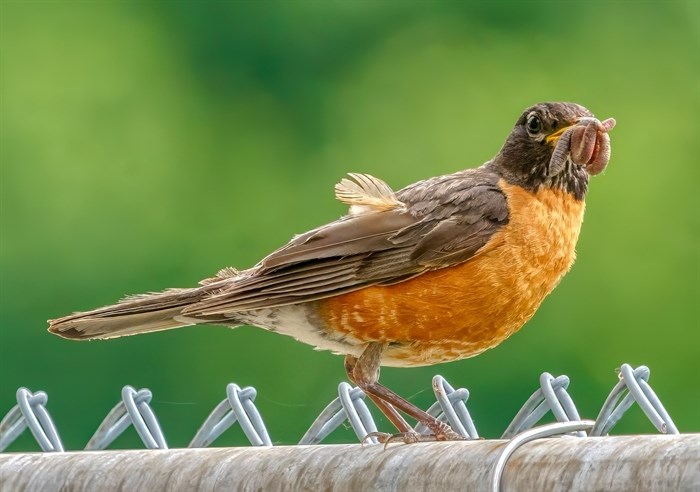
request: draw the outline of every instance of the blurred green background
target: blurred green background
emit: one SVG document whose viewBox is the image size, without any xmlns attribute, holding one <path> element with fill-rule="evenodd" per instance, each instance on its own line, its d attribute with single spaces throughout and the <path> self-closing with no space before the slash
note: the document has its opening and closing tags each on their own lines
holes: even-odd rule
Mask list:
<svg viewBox="0 0 700 492">
<path fill-rule="evenodd" d="M 599 118 L 616 117 L 611 163 L 604 175 L 593 178 L 576 266 L 523 330 L 499 347 L 474 359 L 421 369 L 384 369 L 384 383 L 424 408 L 433 402 L 429 380 L 438 373 L 471 391 L 470 409 L 482 436 L 497 438 L 536 385 L 541 371 L 571 376 L 570 392 L 583 416 L 593 419 L 617 379 L 615 369 L 625 362 L 652 368 L 651 383 L 682 432 L 700 432 L 700 337 L 698 309 L 700 55 L 698 2 L 494 3 L 384 1 L 307 2 L 27 2 L 2 0 L 1 9 L 2 84 L 1 88 L 0 415 L 12 408 L 17 387 L 48 391 L 49 407 L 68 450 L 82 448 L 127 384 L 151 388 L 153 404 L 171 446 L 185 446 L 231 382 L 258 388 L 258 406 L 276 443 L 296 443 L 344 378 L 342 358 L 254 328 L 199 327 L 102 342 L 75 343 L 47 334 L 45 319 L 114 302 L 124 295 L 192 284 L 226 266 L 246 268 L 296 234 L 336 218 L 346 209 L 333 199 L 333 185 L 348 171 L 372 173 L 397 189 L 422 178 L 476 166 L 495 154 L 523 108 L 543 100 L 572 100 L 589 107 Z M 614 433 L 653 433 L 653 427 L 635 407 Z M 237 427 L 223 435 L 216 445 L 246 444 Z M 141 447 L 134 431 L 129 429 L 114 447 Z M 26 432 L 10 450 L 36 450 L 37 446 Z M 352 433 L 345 427 L 331 441 L 353 441 Z M 383 430 L 392 428 L 374 412 Z"/>
</svg>

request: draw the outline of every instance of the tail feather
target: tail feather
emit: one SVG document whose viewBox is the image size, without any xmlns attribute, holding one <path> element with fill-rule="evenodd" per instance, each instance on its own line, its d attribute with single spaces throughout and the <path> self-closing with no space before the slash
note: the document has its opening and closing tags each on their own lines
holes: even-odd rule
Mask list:
<svg viewBox="0 0 700 492">
<path fill-rule="evenodd" d="M 49 320 L 49 332 L 70 339 L 107 339 L 136 334 L 166 330 L 196 324 L 198 320 L 179 316 L 183 308 L 190 304 L 199 300 L 201 293 L 198 289 L 172 289 L 165 292 L 135 296 L 124 299 L 117 304 L 85 312 L 74 314 L 53 320 Z"/>
</svg>

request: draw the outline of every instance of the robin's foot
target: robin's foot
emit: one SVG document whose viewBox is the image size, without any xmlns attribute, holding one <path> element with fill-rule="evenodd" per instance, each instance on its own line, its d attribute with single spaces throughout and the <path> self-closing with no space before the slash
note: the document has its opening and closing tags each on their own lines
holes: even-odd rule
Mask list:
<svg viewBox="0 0 700 492">
<path fill-rule="evenodd" d="M 468 439 L 455 432 L 451 428 L 445 424 L 446 429 L 441 430 L 441 432 L 433 434 L 423 434 L 413 431 L 403 432 L 395 434 L 391 434 L 382 432 L 373 432 L 366 435 L 362 441 L 363 443 L 370 438 L 376 438 L 380 444 L 384 444 L 385 448 L 392 443 L 402 442 L 408 444 L 419 442 L 451 441 L 460 440 Z"/>
<path fill-rule="evenodd" d="M 442 441 L 463 440 L 468 439 L 454 431 L 447 423 L 440 421 L 434 420 L 436 421 L 431 421 L 423 422 L 434 434 L 431 436 L 435 439 L 432 440 Z"/>
<path fill-rule="evenodd" d="M 419 442 L 432 442 L 437 440 L 435 435 L 423 435 L 411 430 L 410 432 L 404 432 L 395 434 L 391 434 L 382 432 L 373 432 L 364 437 L 362 443 L 371 438 L 376 438 L 379 444 L 384 444 L 385 450 L 389 444 L 401 442 L 408 444 Z"/>
</svg>

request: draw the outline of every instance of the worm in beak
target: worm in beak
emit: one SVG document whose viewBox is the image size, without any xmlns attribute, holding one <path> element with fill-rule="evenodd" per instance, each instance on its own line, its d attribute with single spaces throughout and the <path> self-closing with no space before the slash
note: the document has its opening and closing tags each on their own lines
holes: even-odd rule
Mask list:
<svg viewBox="0 0 700 492">
<path fill-rule="evenodd" d="M 548 168 L 547 176 L 554 176 L 563 171 L 568 155 L 573 163 L 584 166 L 590 175 L 596 175 L 603 171 L 609 162 L 611 152 L 610 141 L 608 133 L 615 126 L 616 122 L 612 117 L 601 122 L 594 117 L 584 117 L 579 119 L 576 124 L 563 129 L 548 137 L 546 141 L 557 141 Z"/>
</svg>

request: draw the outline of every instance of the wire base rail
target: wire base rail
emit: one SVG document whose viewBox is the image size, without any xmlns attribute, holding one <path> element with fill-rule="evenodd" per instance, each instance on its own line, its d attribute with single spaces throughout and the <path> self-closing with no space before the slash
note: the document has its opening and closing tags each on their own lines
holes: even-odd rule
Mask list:
<svg viewBox="0 0 700 492">
<path fill-rule="evenodd" d="M 561 434 L 561 429 L 578 437 L 607 435 L 636 401 L 659 432 L 665 434 L 679 434 L 678 429 L 649 384 L 650 371 L 645 365 L 635 369 L 624 363 L 618 373 L 619 380 L 605 401 L 596 420 L 584 425 L 573 401 L 567 391 L 570 382 L 567 376 L 555 377 L 545 372 L 540 376 L 539 387 L 525 403 L 503 434 L 503 439 L 513 439 L 533 428 L 550 411 L 560 425 L 547 432 L 532 434 L 539 437 Z M 148 389 L 137 390 L 128 385 L 122 389 L 121 399 L 105 418 L 86 446 L 84 450 L 103 450 L 131 425 L 135 428 L 145 447 L 149 449 L 168 449 L 166 439 L 154 412 L 150 406 L 152 394 Z M 207 447 L 234 424 L 238 422 L 252 446 L 272 446 L 272 442 L 260 413 L 254 402 L 258 392 L 252 387 L 241 388 L 231 382 L 226 389 L 226 399 L 217 405 L 189 443 L 190 448 Z M 0 451 L 4 450 L 28 427 L 43 452 L 64 452 L 61 439 L 47 409 L 48 396 L 42 391 L 34 393 L 21 387 L 17 392 L 17 405 L 10 410 L 0 423 Z M 338 388 L 338 397 L 329 404 L 312 424 L 299 443 L 305 445 L 318 444 L 345 422 L 349 422 L 360 442 L 377 444 L 377 439 L 367 435 L 378 431 L 370 410 L 364 402 L 365 394 L 359 389 L 342 382 Z M 433 388 L 436 401 L 426 412 L 445 422 L 466 439 L 479 439 L 478 433 L 466 405 L 470 393 L 464 388 L 455 389 L 440 375 L 433 377 Z M 417 433 L 428 434 L 429 430 L 419 423 L 415 429 Z M 570 423 L 580 423 L 566 427 Z"/>
<path fill-rule="evenodd" d="M 17 454 L 0 454 L 0 481 L 4 490 L 53 492 L 75 490 L 109 492 L 139 490 L 181 490 L 214 491 L 242 490 L 289 491 L 327 490 L 336 492 L 416 490 L 488 490 L 567 491 L 578 492 L 595 490 L 616 491 L 700 491 L 700 471 L 697 460 L 697 451 L 700 447 L 700 434 L 617 436 L 590 438 L 567 437 L 529 442 L 515 451 L 496 477 L 494 471 L 509 441 L 497 440 L 478 440 L 416 443 L 389 447 L 350 445 L 249 447 L 227 448 L 111 451 Z"/>
</svg>

